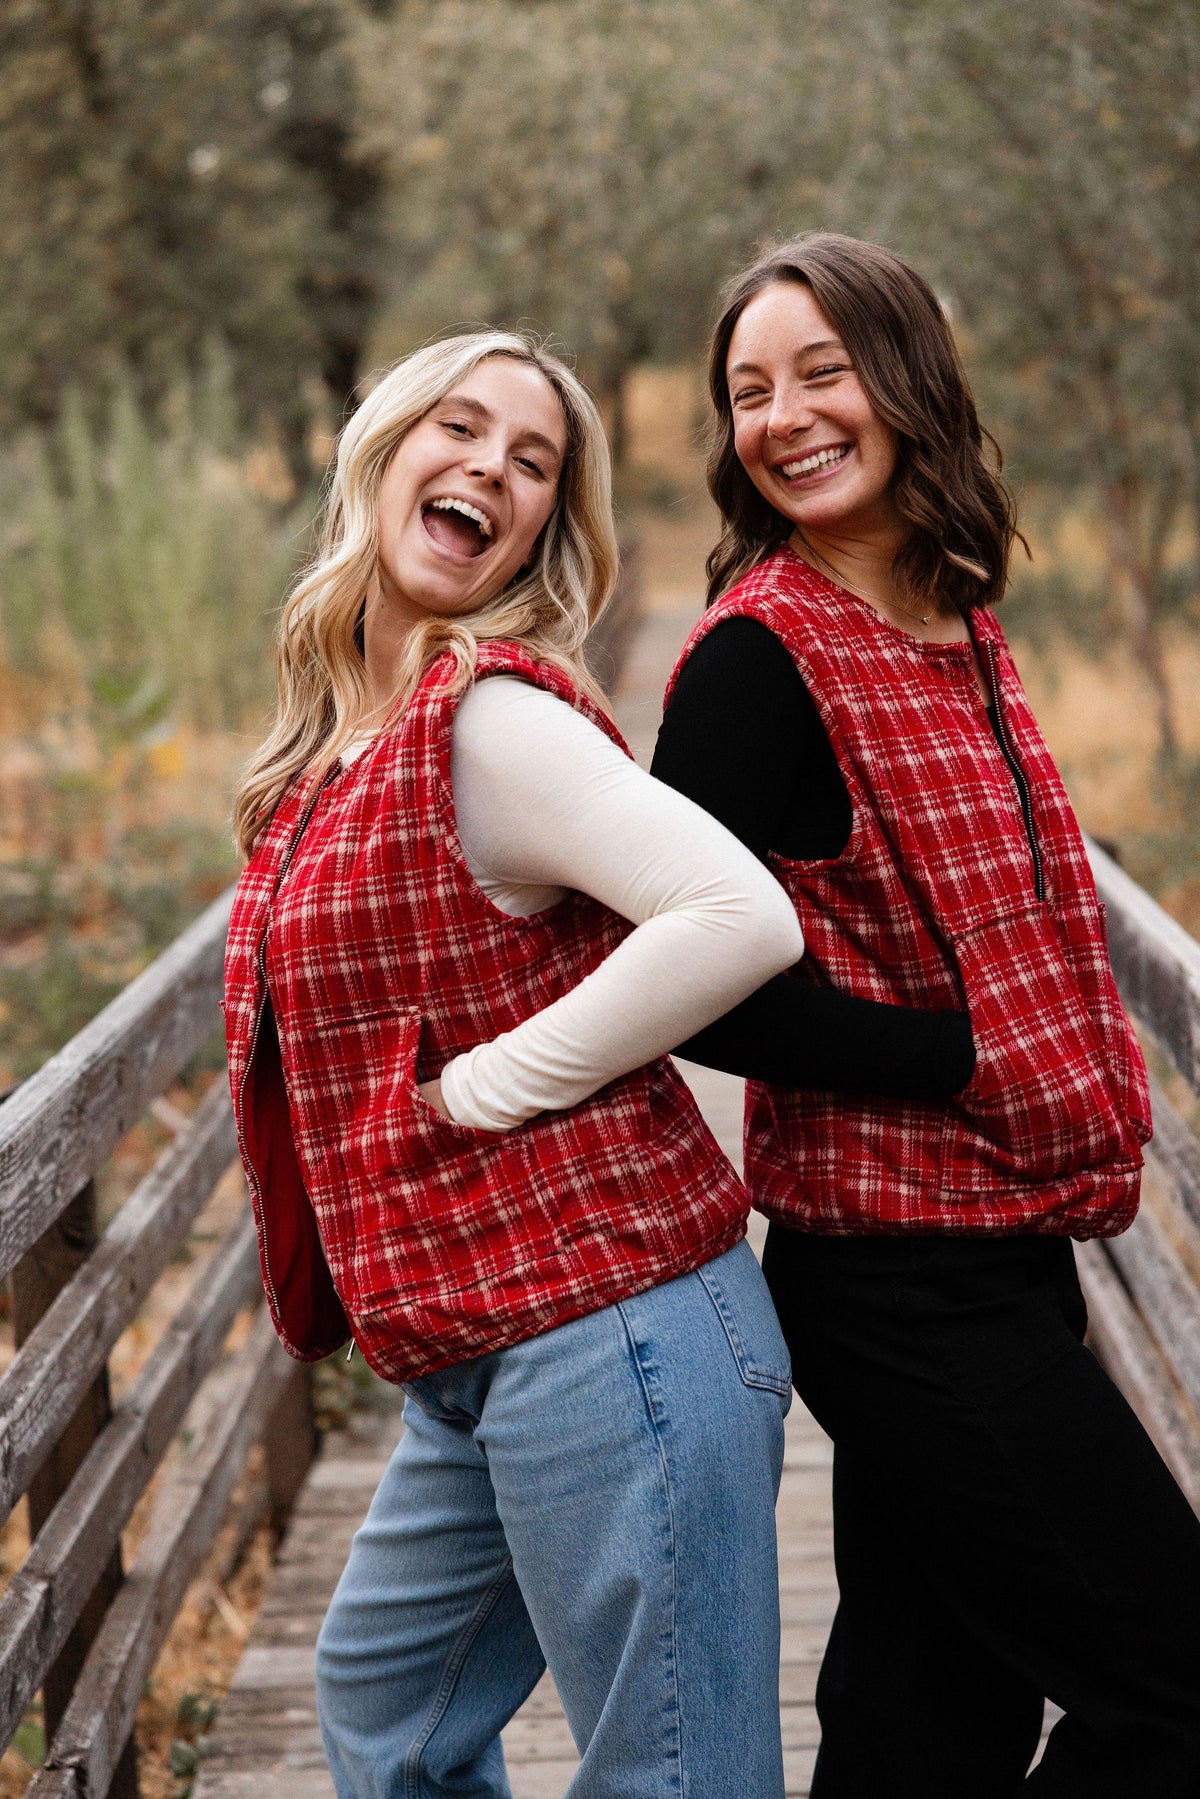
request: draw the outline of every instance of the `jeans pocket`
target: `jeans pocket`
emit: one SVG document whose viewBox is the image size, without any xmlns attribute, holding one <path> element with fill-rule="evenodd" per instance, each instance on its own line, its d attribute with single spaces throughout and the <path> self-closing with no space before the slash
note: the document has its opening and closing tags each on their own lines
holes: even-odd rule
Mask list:
<svg viewBox="0 0 1200 1799">
<path fill-rule="evenodd" d="M 767 1390 L 790 1400 L 792 1389 L 790 1357 L 765 1280 L 749 1245 L 744 1240 L 734 1248 L 696 1271 L 719 1317 L 744 1385 Z"/>
</svg>

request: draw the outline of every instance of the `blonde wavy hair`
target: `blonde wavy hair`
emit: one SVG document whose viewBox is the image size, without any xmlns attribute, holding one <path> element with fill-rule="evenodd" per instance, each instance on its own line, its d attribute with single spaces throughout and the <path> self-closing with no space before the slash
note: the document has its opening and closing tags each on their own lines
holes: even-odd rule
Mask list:
<svg viewBox="0 0 1200 1799">
<path fill-rule="evenodd" d="M 538 368 L 554 390 L 563 410 L 567 443 L 553 510 L 530 560 L 507 586 L 467 615 L 427 617 L 407 638 L 392 706 L 410 697 L 436 656 L 449 650 L 448 687 L 461 693 L 473 680 L 479 643 L 501 639 L 519 640 L 535 657 L 567 674 L 579 692 L 605 703 L 582 659 L 583 640 L 615 590 L 618 554 L 612 518 L 610 454 L 597 407 L 571 370 L 530 335 L 484 329 L 432 343 L 404 358 L 381 379 L 342 432 L 321 512 L 317 555 L 298 577 L 283 606 L 276 647 L 278 698 L 275 724 L 243 772 L 232 809 L 235 843 L 248 857 L 290 782 L 302 771 L 322 772 L 329 768 L 369 714 L 360 623 L 378 561 L 378 492 L 391 458 L 408 431 L 483 360 L 502 356 Z"/>
</svg>

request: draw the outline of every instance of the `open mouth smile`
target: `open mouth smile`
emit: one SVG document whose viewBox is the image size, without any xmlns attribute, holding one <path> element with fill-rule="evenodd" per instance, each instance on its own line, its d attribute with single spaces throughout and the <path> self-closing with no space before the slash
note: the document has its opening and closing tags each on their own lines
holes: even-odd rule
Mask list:
<svg viewBox="0 0 1200 1799">
<path fill-rule="evenodd" d="M 779 464 L 776 471 L 790 483 L 809 483 L 832 475 L 839 469 L 852 452 L 854 445 L 847 443 L 816 450 L 803 457 Z"/>
<path fill-rule="evenodd" d="M 422 523 L 427 535 L 440 550 L 454 560 L 471 561 L 482 555 L 496 540 L 496 524 L 486 511 L 474 503 L 455 496 L 444 496 L 425 503 L 421 510 Z"/>
</svg>

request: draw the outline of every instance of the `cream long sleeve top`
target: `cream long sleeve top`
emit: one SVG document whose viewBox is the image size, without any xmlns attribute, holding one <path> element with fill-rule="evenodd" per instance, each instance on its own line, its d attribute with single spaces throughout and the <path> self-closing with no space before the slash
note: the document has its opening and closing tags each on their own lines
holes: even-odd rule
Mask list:
<svg viewBox="0 0 1200 1799">
<path fill-rule="evenodd" d="M 792 905 L 772 876 L 729 832 L 695 804 L 645 773 L 596 726 L 560 699 L 516 677 L 493 676 L 471 687 L 456 710 L 452 739 L 452 784 L 459 836 L 470 871 L 493 905 L 510 915 L 527 915 L 558 903 L 571 888 L 591 894 L 636 927 L 608 958 L 572 990 L 515 1028 L 453 1059 L 441 1074 L 442 1100 L 456 1122 L 482 1129 L 510 1130 L 541 1111 L 568 1109 L 614 1078 L 669 1051 L 802 956 L 803 939 Z"/>
</svg>

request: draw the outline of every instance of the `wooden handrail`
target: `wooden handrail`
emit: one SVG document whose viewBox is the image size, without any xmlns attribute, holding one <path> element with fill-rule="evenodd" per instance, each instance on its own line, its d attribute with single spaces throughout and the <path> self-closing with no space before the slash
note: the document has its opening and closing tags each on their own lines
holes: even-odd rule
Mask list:
<svg viewBox="0 0 1200 1799">
<path fill-rule="evenodd" d="M 224 944 L 232 900 L 232 888 L 212 904 L 179 939 L 0 1107 L 0 1278 L 9 1273 L 85 1185 L 148 1106 L 218 1026 Z"/>
<path fill-rule="evenodd" d="M 1092 1345 L 1133 1404 L 1194 1508 L 1200 1513 L 1200 1295 L 1195 1274 L 1200 1268 L 1200 1141 L 1156 1078 L 1151 1077 L 1151 1095 L 1155 1134 L 1145 1153 L 1152 1191 L 1130 1230 L 1119 1238 L 1080 1245 L 1078 1261 L 1089 1312 Z M 1193 1092 L 1200 1095 L 1200 945 L 1095 842 L 1087 842 L 1099 895 L 1106 908 L 1110 955 L 1124 1003 L 1136 1022 Z"/>
<path fill-rule="evenodd" d="M 169 1325 L 127 1398 L 121 1403 L 37 1537 L 30 1554 L 0 1598 L 0 1742 L 10 1739 L 146 1486 L 219 1354 L 238 1312 L 259 1297 L 257 1251 L 252 1221 L 245 1215 Z M 291 1367 L 281 1349 L 285 1371 Z"/>
<path fill-rule="evenodd" d="M 293 1370 L 262 1307 L 248 1341 L 216 1379 L 219 1385 L 213 1428 L 171 1474 L 158 1498 L 138 1555 L 90 1651 L 72 1701 L 42 1769 L 28 1788 L 29 1799 L 95 1799 L 107 1792 L 122 1747 L 129 1738 L 141 1695 L 173 1620 L 221 1524 L 232 1490 L 252 1444 L 263 1434 L 273 1407 L 279 1402 Z"/>
<path fill-rule="evenodd" d="M 128 1326 L 163 1269 L 185 1241 L 189 1228 L 236 1152 L 236 1133 L 225 1083 L 215 1085 L 152 1170 L 126 1202 L 87 1261 L 62 1290 L 17 1353 L 0 1386 L 0 1512 L 7 1513 L 32 1480 L 124 1329 Z"/>
<path fill-rule="evenodd" d="M 138 1119 L 216 1029 L 231 890 L 214 903 L 158 960 L 0 1107 L 0 1274 L 8 1274 L 21 1326 L 16 1356 L 0 1380 L 0 1516 L 25 1493 L 38 1494 L 30 1553 L 0 1595 L 0 1746 L 10 1741 L 39 1685 L 44 1689 L 49 1755 L 31 1790 L 88 1792 L 88 1799 L 134 1799 L 137 1772 L 127 1747 L 137 1700 L 189 1582 L 210 1548 L 252 1442 L 267 1441 L 268 1479 L 260 1487 L 262 1508 L 292 1494 L 313 1445 L 310 1376 L 281 1350 L 262 1306 L 255 1231 L 246 1200 L 196 1283 L 168 1323 L 130 1391 L 115 1408 L 108 1401 L 107 1358 L 178 1251 L 237 1150 L 227 1086 L 219 1078 L 99 1238 L 92 1223 L 91 1178 Z M 128 1576 L 120 1563 L 120 1535 L 194 1404 L 209 1421 L 205 1436 L 165 1479 L 147 1536 Z M 227 1337 L 240 1312 L 253 1304 L 260 1310 L 246 1348 L 222 1360 Z M 287 1418 L 286 1442 L 272 1428 L 275 1415 Z"/>
<path fill-rule="evenodd" d="M 1200 1094 L 1200 945 L 1094 841 L 1088 840 L 1088 850 L 1100 898 L 1106 907 L 1110 956 L 1126 1007 L 1152 1036 L 1195 1093 Z"/>
</svg>

